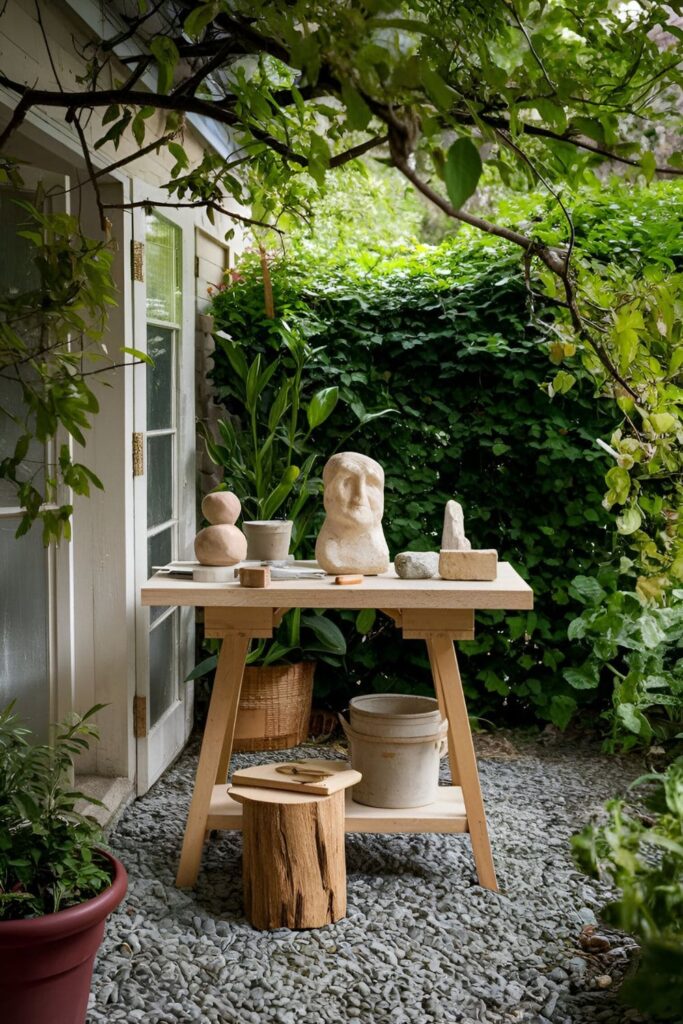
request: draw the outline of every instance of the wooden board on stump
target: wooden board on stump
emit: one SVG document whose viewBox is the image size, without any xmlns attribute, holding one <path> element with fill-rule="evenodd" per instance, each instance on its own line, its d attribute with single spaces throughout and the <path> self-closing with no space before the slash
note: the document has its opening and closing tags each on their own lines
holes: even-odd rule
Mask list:
<svg viewBox="0 0 683 1024">
<path fill-rule="evenodd" d="M 245 915 L 254 928 L 265 930 L 281 928 L 299 929 L 318 928 L 337 921 L 346 915 L 346 873 L 344 839 L 344 790 L 325 797 L 267 789 L 239 786 L 230 788 L 231 797 L 243 804 L 243 882 Z"/>
</svg>

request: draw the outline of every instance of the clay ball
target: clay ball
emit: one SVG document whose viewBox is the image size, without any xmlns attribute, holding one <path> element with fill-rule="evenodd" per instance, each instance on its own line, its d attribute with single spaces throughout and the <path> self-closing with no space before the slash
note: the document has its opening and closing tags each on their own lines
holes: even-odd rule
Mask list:
<svg viewBox="0 0 683 1024">
<path fill-rule="evenodd" d="M 210 524 L 219 525 L 234 525 L 241 512 L 241 503 L 234 493 L 227 491 L 210 493 L 204 497 L 201 507 L 203 514 Z"/>
<path fill-rule="evenodd" d="M 245 559 L 247 552 L 247 543 L 244 535 L 235 525 L 221 524 L 208 527 L 200 531 L 195 538 L 195 555 L 200 564 L 211 566 L 231 566 Z"/>
</svg>

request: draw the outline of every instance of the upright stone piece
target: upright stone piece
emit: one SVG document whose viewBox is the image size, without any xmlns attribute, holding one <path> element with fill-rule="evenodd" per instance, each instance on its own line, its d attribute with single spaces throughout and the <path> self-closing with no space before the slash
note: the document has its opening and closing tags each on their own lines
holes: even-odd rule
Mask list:
<svg viewBox="0 0 683 1024">
<path fill-rule="evenodd" d="M 328 574 L 354 574 L 375 575 L 385 572 L 389 566 L 389 551 L 382 531 L 384 472 L 378 463 L 365 455 L 353 452 L 342 452 L 330 457 L 323 470 L 325 519 L 316 543 L 316 560 Z"/>
<path fill-rule="evenodd" d="M 463 509 L 459 502 L 450 499 L 446 504 L 441 545 L 441 550 L 450 550 L 467 551 L 471 550 L 471 544 L 465 534 Z"/>
<path fill-rule="evenodd" d="M 472 550 L 470 542 L 465 534 L 463 507 L 456 501 L 450 499 L 446 505 L 441 549 L 438 566 L 439 575 L 444 579 L 454 581 L 493 581 L 497 575 L 497 551 L 493 549 Z"/>
</svg>

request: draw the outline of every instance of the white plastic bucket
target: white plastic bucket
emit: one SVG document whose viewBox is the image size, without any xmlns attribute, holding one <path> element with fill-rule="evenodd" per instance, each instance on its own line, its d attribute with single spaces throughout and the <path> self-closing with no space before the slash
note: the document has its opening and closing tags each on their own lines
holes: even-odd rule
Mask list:
<svg viewBox="0 0 683 1024">
<path fill-rule="evenodd" d="M 353 788 L 353 798 L 356 802 L 373 807 L 400 808 L 425 806 L 437 800 L 439 762 L 447 749 L 447 721 L 441 717 L 437 701 L 431 698 L 397 694 L 383 694 L 354 698 L 350 703 L 350 724 L 339 716 L 350 745 L 352 767 L 362 773 L 362 780 Z"/>
</svg>

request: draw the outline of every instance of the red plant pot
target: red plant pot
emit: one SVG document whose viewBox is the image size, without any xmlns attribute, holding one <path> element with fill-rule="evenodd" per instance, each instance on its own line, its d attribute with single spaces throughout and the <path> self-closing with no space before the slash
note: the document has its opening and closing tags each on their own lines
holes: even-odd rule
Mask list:
<svg viewBox="0 0 683 1024">
<path fill-rule="evenodd" d="M 84 1024 L 95 957 L 103 937 L 106 917 L 121 903 L 127 888 L 127 874 L 122 862 L 102 850 L 112 866 L 113 878 L 111 886 L 98 895 L 76 906 L 37 918 L 0 921 L 0 1007 L 2 1020 L 12 1024 Z"/>
</svg>

